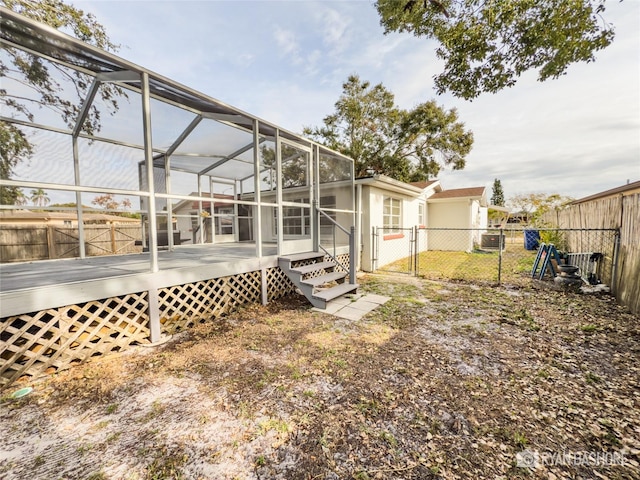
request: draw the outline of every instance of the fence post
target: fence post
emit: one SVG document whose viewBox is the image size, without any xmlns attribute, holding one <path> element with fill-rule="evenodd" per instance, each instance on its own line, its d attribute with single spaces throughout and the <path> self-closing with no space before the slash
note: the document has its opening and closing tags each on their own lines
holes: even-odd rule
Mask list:
<svg viewBox="0 0 640 480">
<path fill-rule="evenodd" d="M 370 254 L 371 262 L 371 271 L 375 273 L 376 267 L 375 269 L 375 264 L 377 260 L 377 244 L 376 227 L 372 227 L 372 242 Z"/>
<path fill-rule="evenodd" d="M 113 254 L 117 253 L 116 239 L 115 230 L 115 224 L 111 222 L 110 235 L 112 252 Z"/>
<path fill-rule="evenodd" d="M 614 237 L 614 246 L 612 266 L 611 294 L 615 296 L 617 292 L 618 280 L 618 262 L 620 243 L 620 229 L 616 229 Z"/>
<path fill-rule="evenodd" d="M 48 251 L 48 258 L 53 259 L 57 258 L 56 251 L 56 246 L 54 238 L 54 225 L 47 225 L 46 230 L 46 235 Z"/>
<path fill-rule="evenodd" d="M 418 276 L 417 266 L 418 262 L 419 247 L 418 234 L 418 226 L 414 226 L 413 229 L 414 246 L 413 265 L 413 270 L 414 276 Z"/>
<path fill-rule="evenodd" d="M 503 237 L 504 229 L 500 227 L 499 232 L 499 242 L 498 273 L 498 285 L 502 284 L 501 283 L 501 276 L 502 262 L 503 254 L 502 256 L 503 244 Z"/>
</svg>

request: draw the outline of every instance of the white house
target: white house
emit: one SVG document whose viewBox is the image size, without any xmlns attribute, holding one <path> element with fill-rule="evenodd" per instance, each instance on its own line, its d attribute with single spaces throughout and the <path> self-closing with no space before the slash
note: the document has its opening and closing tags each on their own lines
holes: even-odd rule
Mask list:
<svg viewBox="0 0 640 480">
<path fill-rule="evenodd" d="M 193 200 L 182 200 L 172 207 L 173 226 L 174 236 L 180 239 L 180 244 L 194 244 L 199 243 L 201 235 L 202 243 L 223 243 L 239 241 L 239 230 L 234 220 L 234 205 L 214 200 L 233 200 L 233 196 L 215 193 L 213 202 Z M 206 197 L 211 197 L 210 193 L 202 193 Z M 191 196 L 197 197 L 198 193 L 192 193 Z"/>
<path fill-rule="evenodd" d="M 475 244 L 480 244 L 481 234 L 487 227 L 487 203 L 485 187 L 444 190 L 438 180 L 422 182 L 404 183 L 383 175 L 372 176 L 356 179 L 357 213 L 361 247 L 360 268 L 365 271 L 371 271 L 381 266 L 409 255 L 412 249 L 427 250 L 439 250 L 472 251 Z M 413 231 L 414 227 L 422 228 L 421 237 L 427 241 L 414 242 Z M 450 233 L 429 230 L 438 228 L 447 229 L 467 229 Z"/>
<path fill-rule="evenodd" d="M 213 202 L 193 200 L 183 200 L 175 204 L 172 209 L 174 235 L 181 239 L 181 244 L 199 243 L 201 235 L 203 243 L 255 242 L 253 227 L 254 207 L 229 203 L 235 196 L 215 193 Z M 336 242 L 338 246 L 348 245 L 347 236 L 332 227 L 331 219 L 342 225 L 352 225 L 352 187 L 350 181 L 323 182 L 319 187 L 319 199 L 318 204 L 327 217 L 319 216 L 319 228 L 320 242 L 326 248 L 333 247 L 333 235 L 336 231 Z M 311 250 L 313 210 L 303 205 L 309 203 L 310 186 L 288 187 L 282 198 L 288 203 L 283 209 L 283 237 L 290 247 L 297 244 L 300 250 Z M 277 200 L 276 190 L 266 190 L 261 192 L 261 199 L 266 205 L 261 207 L 261 236 L 265 243 L 276 243 L 278 236 L 277 208 L 273 207 Z M 238 195 L 237 200 L 252 201 L 256 198 L 253 193 Z M 202 193 L 206 197 L 210 197 L 210 193 Z M 198 193 L 191 193 L 195 197 Z"/>
<path fill-rule="evenodd" d="M 412 228 L 416 225 L 425 225 L 427 221 L 426 199 L 428 194 L 441 189 L 438 181 L 431 182 L 423 187 L 405 183 L 383 175 L 376 175 L 356 179 L 356 210 L 358 217 L 357 222 L 359 227 L 361 247 L 360 268 L 365 271 L 372 271 L 377 267 L 391 262 L 397 258 L 397 252 L 409 251 L 411 236 L 408 229 Z"/>
<path fill-rule="evenodd" d="M 429 221 L 428 226 L 431 230 L 436 228 L 453 229 L 470 229 L 465 231 L 458 231 L 450 230 L 449 234 L 429 235 L 427 244 L 429 250 L 470 251 L 477 245 L 481 245 L 481 234 L 486 232 L 488 224 L 488 206 L 485 187 L 472 187 L 446 190 L 435 193 L 428 198 L 428 215 Z"/>
</svg>

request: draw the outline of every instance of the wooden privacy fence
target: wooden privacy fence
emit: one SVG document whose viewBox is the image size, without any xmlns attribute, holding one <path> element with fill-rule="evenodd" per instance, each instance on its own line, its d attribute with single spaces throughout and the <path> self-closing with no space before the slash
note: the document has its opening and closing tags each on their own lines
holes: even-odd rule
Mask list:
<svg viewBox="0 0 640 480">
<path fill-rule="evenodd" d="M 79 228 L 43 224 L 39 225 L 2 225 L 0 227 L 0 261 L 4 263 L 50 259 L 70 258 L 79 257 Z M 137 253 L 142 251 L 142 247 L 135 242 L 140 243 L 142 236 L 141 227 L 137 225 L 119 224 L 101 225 L 84 225 L 84 232 L 85 251 L 87 256 L 95 256 L 116 254 Z"/>
<path fill-rule="evenodd" d="M 617 255 L 615 262 L 615 282 L 612 286 L 618 302 L 626 306 L 634 313 L 640 313 L 640 194 L 623 195 L 587 201 L 549 212 L 542 218 L 546 223 L 564 229 L 619 229 Z"/>
</svg>

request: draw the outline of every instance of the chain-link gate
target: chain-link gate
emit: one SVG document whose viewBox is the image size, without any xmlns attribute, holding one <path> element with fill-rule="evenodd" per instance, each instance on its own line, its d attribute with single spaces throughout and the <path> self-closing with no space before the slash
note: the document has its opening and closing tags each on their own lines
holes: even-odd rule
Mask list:
<svg viewBox="0 0 640 480">
<path fill-rule="evenodd" d="M 381 227 L 374 227 L 372 231 L 372 270 L 409 274 L 436 280 L 461 280 L 494 283 L 517 283 L 530 280 L 539 244 L 553 244 L 560 253 L 564 263 L 578 266 L 585 283 L 609 285 L 614 291 L 616 284 L 618 229 L 483 229 L 427 228 L 418 227 L 387 230 Z"/>
<path fill-rule="evenodd" d="M 415 228 L 397 228 L 391 229 L 380 227 L 373 227 L 372 232 L 372 265 L 374 270 L 408 274 L 414 273 L 415 251 Z"/>
</svg>

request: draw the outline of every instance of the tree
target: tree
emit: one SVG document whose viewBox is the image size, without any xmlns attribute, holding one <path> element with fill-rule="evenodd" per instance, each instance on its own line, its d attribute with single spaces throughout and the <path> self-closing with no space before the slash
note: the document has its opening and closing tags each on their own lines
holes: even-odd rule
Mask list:
<svg viewBox="0 0 640 480">
<path fill-rule="evenodd" d="M 45 206 L 49 204 L 50 200 L 46 192 L 42 189 L 38 189 L 36 190 L 31 190 L 31 196 L 30 198 L 34 205 L 39 206 Z"/>
<path fill-rule="evenodd" d="M 573 200 L 573 198 L 555 193 L 554 194 L 538 193 L 531 193 L 529 194 L 522 194 L 511 197 L 509 202 L 514 210 L 518 212 L 527 214 L 528 222 L 532 224 L 540 223 L 545 213 L 555 208 L 559 208 L 564 206 Z"/>
<path fill-rule="evenodd" d="M 0 87 L 0 104 L 5 116 L 23 117 L 29 121 L 34 121 L 33 108 L 48 108 L 60 116 L 70 129 L 74 126 L 79 110 L 93 79 L 86 74 L 72 70 L 19 49 L 3 45 L 4 54 L 0 60 L 0 77 L 18 82 L 25 91 L 18 93 Z M 83 41 L 108 51 L 117 51 L 118 47 L 110 41 L 103 26 L 97 22 L 94 16 L 59 0 L 0 0 L 0 4 L 20 14 L 72 34 Z M 15 124 L 0 121 L 0 178 L 9 180 L 17 163 L 28 159 L 33 152 L 33 147 L 25 131 Z M 102 84 L 97 95 L 112 115 L 118 108 L 118 99 L 126 97 L 123 89 L 114 84 Z M 95 103 L 90 109 L 82 129 L 86 134 L 93 134 L 100 130 L 100 111 Z M 1 187 L 2 204 L 14 204 L 16 192 L 14 187 Z M 71 82 L 78 100 L 74 100 L 64 88 L 64 84 Z"/>
<path fill-rule="evenodd" d="M 605 11 L 605 0 L 514 0 L 510 1 L 490 0 L 379 0 L 376 5 L 385 32 L 406 32 L 438 41 L 437 56 L 445 62 L 444 71 L 434 77 L 437 93 L 450 92 L 456 96 L 471 100 L 483 92 L 495 92 L 514 85 L 519 76 L 529 70 L 537 70 L 539 81 L 561 77 L 572 63 L 594 61 L 596 52 L 609 46 L 614 37 L 613 27 L 600 16 Z"/>
<path fill-rule="evenodd" d="M 500 179 L 494 179 L 493 187 L 492 191 L 491 204 L 498 206 L 504 206 L 505 202 L 503 190 Z"/>
<path fill-rule="evenodd" d="M 473 141 L 472 132 L 464 130 L 464 124 L 459 122 L 456 110 L 445 110 L 433 101 L 420 104 L 410 110 L 403 110 L 394 105 L 394 94 L 381 84 L 373 86 L 367 81 L 361 81 L 357 75 L 351 75 L 343 85 L 343 92 L 335 104 L 336 112 L 323 118 L 323 127 L 305 127 L 304 133 L 319 142 L 354 159 L 356 176 L 365 176 L 370 170 L 403 181 L 419 181 L 434 177 L 445 165 L 457 170 L 464 168 L 466 155 L 470 152 Z"/>
<path fill-rule="evenodd" d="M 121 201 L 117 201 L 113 196 L 113 194 L 104 194 L 95 197 L 91 203 L 101 208 L 108 210 L 117 210 L 121 208 L 125 210 L 131 207 L 131 202 L 127 197 Z"/>
<path fill-rule="evenodd" d="M 289 145 L 283 144 L 281 153 L 282 181 L 283 188 L 289 188 L 307 185 L 308 181 L 307 163 L 303 152 Z M 265 145 L 260 148 L 261 156 L 261 166 L 271 169 L 271 173 L 262 178 L 262 181 L 266 183 L 271 188 L 275 187 L 276 181 L 275 177 L 276 163 L 276 153 L 274 148 L 270 146 Z"/>
<path fill-rule="evenodd" d="M 29 200 L 29 199 L 24 193 L 21 188 L 16 188 L 16 197 L 14 203 L 15 205 L 20 206 L 24 206 L 28 204 Z"/>
<path fill-rule="evenodd" d="M 0 179 L 10 179 L 15 167 L 19 161 L 29 158 L 33 152 L 33 148 L 27 139 L 23 131 L 14 125 L 4 122 L 0 122 Z M 11 205 L 15 204 L 21 190 L 17 187 L 12 187 L 2 186 L 0 189 L 0 204 L 7 205 Z M 2 95 L 2 89 L 0 89 L 0 95 Z"/>
</svg>

